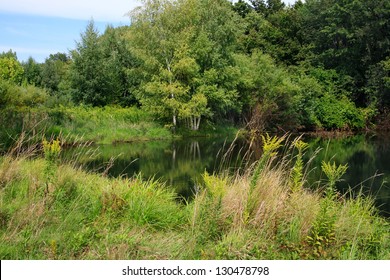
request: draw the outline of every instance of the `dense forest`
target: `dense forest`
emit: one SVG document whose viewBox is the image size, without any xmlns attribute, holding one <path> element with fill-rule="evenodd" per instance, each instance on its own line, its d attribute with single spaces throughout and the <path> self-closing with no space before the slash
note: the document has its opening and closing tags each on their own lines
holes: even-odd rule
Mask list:
<svg viewBox="0 0 390 280">
<path fill-rule="evenodd" d="M 125 108 L 138 107 L 151 113 L 164 124 L 173 128 L 197 130 L 206 124 L 229 123 L 247 127 L 254 131 L 360 130 L 381 125 L 385 128 L 390 106 L 390 0 L 313 0 L 299 1 L 288 7 L 280 0 L 229 1 L 225 0 L 143 0 L 143 5 L 129 13 L 131 25 L 115 28 L 108 26 L 103 34 L 98 33 L 93 21 L 90 21 L 74 49 L 68 53 L 51 54 L 44 63 L 38 63 L 32 58 L 20 63 L 14 51 L 0 54 L 0 107 L 3 112 L 18 111 L 34 108 L 46 109 L 81 105 L 95 107 L 111 105 Z"/>
</svg>

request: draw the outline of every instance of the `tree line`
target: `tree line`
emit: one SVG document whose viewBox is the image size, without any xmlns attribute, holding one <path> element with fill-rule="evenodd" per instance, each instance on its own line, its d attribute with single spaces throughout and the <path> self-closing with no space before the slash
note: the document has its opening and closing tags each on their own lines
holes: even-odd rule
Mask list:
<svg viewBox="0 0 390 280">
<path fill-rule="evenodd" d="M 115 28 L 108 26 L 103 34 L 98 33 L 93 21 L 89 22 L 79 41 L 69 54 L 59 53 L 50 55 L 44 63 L 38 63 L 32 58 L 20 63 L 12 51 L 0 55 L 0 107 L 11 106 L 66 106 L 82 104 L 94 106 L 116 105 L 121 106 L 139 106 L 151 112 L 163 122 L 175 127 L 186 127 L 197 131 L 203 124 L 226 122 L 244 124 L 253 130 L 360 130 L 385 119 L 390 111 L 390 0 L 315 0 L 297 1 L 293 6 L 287 6 L 280 0 L 256 0 L 231 2 L 227 0 L 143 0 L 143 5 L 129 13 L 131 25 Z"/>
</svg>

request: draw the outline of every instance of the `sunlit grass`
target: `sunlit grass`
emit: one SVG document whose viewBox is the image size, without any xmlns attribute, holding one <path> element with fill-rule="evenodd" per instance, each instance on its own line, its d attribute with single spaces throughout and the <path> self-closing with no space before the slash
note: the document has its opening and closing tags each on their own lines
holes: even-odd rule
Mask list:
<svg viewBox="0 0 390 280">
<path fill-rule="evenodd" d="M 203 182 L 192 201 L 186 204 L 178 203 L 176 193 L 157 180 L 144 180 L 140 176 L 131 178 L 109 178 L 103 175 L 85 172 L 70 162 L 65 163 L 51 162 L 56 165 L 49 180 L 46 173 L 48 158 L 8 155 L 0 158 L 0 259 L 7 259 L 390 259 L 389 223 L 377 214 L 372 199 L 359 195 L 355 199 L 336 193 L 329 196 L 323 191 L 330 187 L 326 182 L 316 191 L 310 190 L 304 177 L 299 177 L 303 187 L 291 189 L 291 170 L 293 166 L 288 153 L 280 160 L 275 153 L 267 155 L 267 162 L 263 162 L 260 170 L 256 164 L 239 174 L 223 175 L 203 174 Z M 252 177 L 256 171 L 256 180 Z"/>
</svg>

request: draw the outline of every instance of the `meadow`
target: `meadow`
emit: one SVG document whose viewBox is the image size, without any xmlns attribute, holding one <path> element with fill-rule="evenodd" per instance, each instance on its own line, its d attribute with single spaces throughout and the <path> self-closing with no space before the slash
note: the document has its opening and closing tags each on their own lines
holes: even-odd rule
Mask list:
<svg viewBox="0 0 390 280">
<path fill-rule="evenodd" d="M 27 153 L 10 152 L 0 158 L 0 259 L 246 259 L 390 259 L 389 222 L 378 214 L 371 198 L 359 195 L 353 199 L 336 191 L 335 186 L 348 167 L 324 161 L 321 167 L 327 179 L 316 191 L 307 186 L 306 173 L 308 163 L 302 159 L 308 145 L 298 139 L 290 143 L 281 138 L 264 136 L 262 158 L 239 174 L 202 174 L 204 182 L 192 200 L 185 203 L 179 201 L 176 193 L 157 180 L 144 180 L 136 175 L 131 178 L 109 178 L 103 174 L 88 172 L 70 162 L 63 164 L 58 159 L 62 149 L 60 141 L 44 141 L 40 150 L 34 149 Z M 280 151 L 281 145 L 286 148 Z"/>
</svg>

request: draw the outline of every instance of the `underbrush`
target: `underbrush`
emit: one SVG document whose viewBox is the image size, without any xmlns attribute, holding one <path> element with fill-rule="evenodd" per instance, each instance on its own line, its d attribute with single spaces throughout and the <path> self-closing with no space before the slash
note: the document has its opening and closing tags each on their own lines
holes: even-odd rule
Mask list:
<svg viewBox="0 0 390 280">
<path fill-rule="evenodd" d="M 49 116 L 54 122 L 53 126 L 49 127 L 46 134 L 68 136 L 68 142 L 75 135 L 85 141 L 90 141 L 102 144 L 109 144 L 114 142 L 127 141 L 171 138 L 171 133 L 156 122 L 155 122 L 150 114 L 141 109 L 133 107 L 128 108 L 116 107 L 87 107 L 80 106 L 68 108 L 62 107 L 53 109 L 49 112 Z"/>
<path fill-rule="evenodd" d="M 7 259 L 390 259 L 389 222 L 377 214 L 372 199 L 361 196 L 351 199 L 335 191 L 335 186 L 347 167 L 324 162 L 321 167 L 328 178 L 316 192 L 308 189 L 306 179 L 306 164 L 301 161 L 306 146 L 300 141 L 294 141 L 284 155 L 278 155 L 283 140 L 264 136 L 263 155 L 260 160 L 241 174 L 222 176 L 203 174 L 204 184 L 190 203 L 178 203 L 176 194 L 157 180 L 143 180 L 138 176 L 131 178 L 108 178 L 101 174 L 88 173 L 70 164 L 60 164 L 58 158 L 60 150 L 56 141 L 44 143 L 44 157 L 32 159 L 25 156 L 5 156 L 0 158 L 0 259 Z"/>
<path fill-rule="evenodd" d="M 59 106 L 54 108 L 38 107 L 33 108 L 25 107 L 8 107 L 1 111 L 0 116 L 0 149 L 5 150 L 13 145 L 19 137 L 23 134 L 25 139 L 29 139 L 26 144 L 37 143 L 41 141 L 43 135 L 47 138 L 60 138 L 63 143 L 71 144 L 83 142 L 92 142 L 100 144 L 110 144 L 114 142 L 120 142 L 157 139 L 169 139 L 173 136 L 170 131 L 154 120 L 150 114 L 138 108 L 132 107 L 128 108 L 116 107 L 87 107 L 83 106 L 71 107 L 63 107 Z"/>
</svg>

